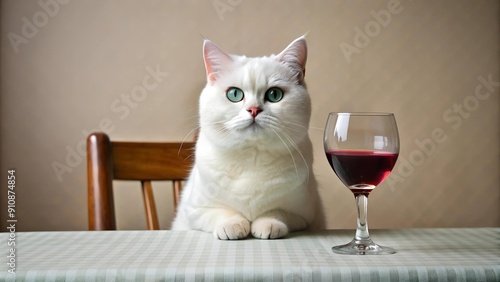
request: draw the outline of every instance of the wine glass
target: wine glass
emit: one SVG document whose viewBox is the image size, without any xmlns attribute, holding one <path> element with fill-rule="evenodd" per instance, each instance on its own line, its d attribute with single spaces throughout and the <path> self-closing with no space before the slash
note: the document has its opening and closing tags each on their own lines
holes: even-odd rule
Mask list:
<svg viewBox="0 0 500 282">
<path fill-rule="evenodd" d="M 399 152 L 399 136 L 394 114 L 390 113 L 330 113 L 324 130 L 324 147 L 327 158 L 333 170 L 340 179 L 351 191 L 355 197 L 358 215 L 357 220 L 357 230 L 354 238 L 350 243 L 332 247 L 333 252 L 341 254 L 365 255 L 378 254 L 392 254 L 397 252 L 393 249 L 375 244 L 370 237 L 367 222 L 367 206 L 369 193 L 388 176 L 395 165 Z"/>
</svg>

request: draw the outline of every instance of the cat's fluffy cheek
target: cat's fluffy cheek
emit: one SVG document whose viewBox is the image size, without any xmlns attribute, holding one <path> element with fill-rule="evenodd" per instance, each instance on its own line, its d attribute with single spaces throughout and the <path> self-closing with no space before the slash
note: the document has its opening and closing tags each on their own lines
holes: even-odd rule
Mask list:
<svg viewBox="0 0 500 282">
<path fill-rule="evenodd" d="M 275 239 L 284 237 L 290 232 L 286 224 L 276 219 L 272 218 L 259 218 L 252 223 L 251 227 L 251 231 L 252 235 L 256 238 L 263 239 Z"/>
<path fill-rule="evenodd" d="M 216 238 L 222 240 L 233 240 L 242 239 L 248 236 L 250 232 L 250 222 L 246 219 L 240 216 L 236 216 L 222 223 L 217 225 L 213 233 Z"/>
</svg>

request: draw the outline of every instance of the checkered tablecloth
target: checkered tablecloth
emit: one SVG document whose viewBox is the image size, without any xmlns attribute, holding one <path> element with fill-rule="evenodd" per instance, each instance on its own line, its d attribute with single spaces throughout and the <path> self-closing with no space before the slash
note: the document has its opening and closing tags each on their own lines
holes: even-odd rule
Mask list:
<svg viewBox="0 0 500 282">
<path fill-rule="evenodd" d="M 9 264 L 3 263 L 0 281 L 187 281 L 204 280 L 208 281 L 261 280 L 294 281 L 500 281 L 500 228 L 465 228 L 461 229 L 423 229 L 371 230 L 372 239 L 380 244 L 394 247 L 398 251 L 395 255 L 372 256 L 353 256 L 333 254 L 331 246 L 346 243 L 352 239 L 354 231 L 333 230 L 316 233 L 293 233 L 285 239 L 275 240 L 264 240 L 250 239 L 235 241 L 222 241 L 214 239 L 212 234 L 194 231 L 145 231 L 21 232 L 16 234 L 16 275 L 8 273 Z M 9 234 L 1 233 L 2 256 L 5 261 L 10 248 L 7 243 Z"/>
</svg>

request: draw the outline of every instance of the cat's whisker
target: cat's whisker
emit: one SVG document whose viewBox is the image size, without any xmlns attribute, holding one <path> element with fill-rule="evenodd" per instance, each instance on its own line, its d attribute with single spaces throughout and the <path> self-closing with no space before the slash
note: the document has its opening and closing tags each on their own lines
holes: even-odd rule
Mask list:
<svg viewBox="0 0 500 282">
<path fill-rule="evenodd" d="M 304 163 L 309 171 L 309 166 L 303 154 L 298 146 L 290 136 L 291 135 L 297 138 L 294 139 L 299 139 L 295 135 L 290 132 L 286 133 L 292 128 L 290 128 L 290 126 L 285 127 L 279 125 L 280 120 L 275 118 L 271 116 L 268 117 L 269 125 L 273 127 L 275 127 L 271 129 L 276 133 L 275 129 L 279 131 L 287 140 L 294 148 L 299 154 L 304 162 Z M 307 180 L 308 182 L 309 180 L 309 175 Z M 297 131 L 295 130 L 291 129 L 292 131 Z M 302 131 L 298 132 L 302 134 Z"/>
<path fill-rule="evenodd" d="M 302 152 L 295 142 L 282 130 L 278 129 L 283 135 L 286 138 L 299 154 L 304 162 L 305 165 L 308 171 L 309 171 L 309 166 Z M 309 173 L 307 177 L 307 182 L 309 182 Z"/>
<path fill-rule="evenodd" d="M 195 156 L 194 151 L 192 151 L 194 152 L 190 154 L 183 160 L 185 161 L 194 156 Z"/>
<path fill-rule="evenodd" d="M 187 133 L 183 139 L 180 146 L 178 151 L 178 155 L 180 155 L 180 153 L 184 143 L 185 143 L 189 135 L 190 135 L 194 132 L 200 128 L 200 126 L 198 126 L 194 128 Z"/>
<path fill-rule="evenodd" d="M 298 136 L 291 133 L 294 132 L 294 133 L 303 135 L 304 131 L 305 130 L 295 129 L 291 127 L 288 127 L 282 126 L 282 128 L 287 130 L 289 133 L 295 137 L 296 137 Z"/>
<path fill-rule="evenodd" d="M 296 172 L 297 178 L 300 179 L 297 165 L 294 157 L 292 152 L 291 151 L 289 147 L 280 135 L 272 128 L 270 128 L 282 142 L 285 146 L 289 153 L 292 159 Z"/>
<path fill-rule="evenodd" d="M 185 142 L 189 135 L 193 134 L 192 133 L 200 128 L 199 126 L 198 126 L 194 128 L 187 133 L 181 142 L 181 145 L 179 146 L 178 155 L 180 155 L 180 153 Z M 191 154 L 187 157 L 186 158 L 184 161 L 186 160 L 194 154 L 194 150 L 193 149 L 193 154 Z M 196 143 L 196 140 L 195 141 Z"/>
<path fill-rule="evenodd" d="M 304 129 L 308 129 L 310 127 L 306 126 L 305 126 L 301 124 L 294 123 L 289 121 L 283 120 L 284 123 L 288 125 L 291 125 L 299 127 Z"/>
<path fill-rule="evenodd" d="M 318 130 L 323 131 L 324 131 L 324 127 L 305 126 L 298 124 L 292 123 L 288 121 L 283 121 L 284 123 L 292 125 L 305 129 L 309 130 L 310 129 Z"/>
<path fill-rule="evenodd" d="M 209 129 L 212 136 L 213 135 L 218 135 L 223 133 L 227 133 L 229 131 L 224 127 L 221 127 L 217 128 L 211 128 Z"/>
<path fill-rule="evenodd" d="M 225 126 L 220 127 L 215 127 L 207 126 L 207 130 L 210 130 L 210 134 L 213 135 L 218 136 L 216 135 L 221 135 L 223 136 L 219 136 L 223 142 L 227 140 L 227 139 L 230 135 L 230 130 L 225 127 Z M 213 122 L 209 125 L 225 125 L 225 122 L 221 121 L 217 122 Z"/>
<path fill-rule="evenodd" d="M 271 130 L 277 135 L 286 147 L 292 157 L 293 162 L 296 169 L 297 177 L 299 178 L 297 165 L 290 148 L 277 131 L 279 131 L 301 157 L 309 171 L 309 167 L 305 158 L 297 144 L 294 141 L 285 131 L 284 129 L 279 123 L 280 120 L 272 116 L 268 116 L 267 120 Z M 307 179 L 308 183 L 309 179 Z"/>
<path fill-rule="evenodd" d="M 197 115 L 191 116 L 186 118 L 186 120 L 191 120 L 197 118 L 195 119 L 199 119 L 199 114 L 195 114 Z"/>
<path fill-rule="evenodd" d="M 243 117 L 238 116 L 229 120 L 224 123 L 227 128 L 230 129 L 237 130 L 243 127 L 245 127 L 245 125 L 248 125 L 248 119 Z"/>
<path fill-rule="evenodd" d="M 282 129 L 287 129 L 287 132 L 294 137 L 297 137 L 294 139 L 301 139 L 295 134 L 291 132 L 294 132 L 303 135 L 304 131 L 304 129 L 308 128 L 299 124 L 296 124 L 280 120 L 272 116 L 268 116 L 268 120 L 275 128 Z M 301 128 L 303 129 L 298 129 L 292 127 L 294 126 L 287 126 L 289 125 L 294 125 Z M 282 122 L 286 124 L 286 126 L 281 124 Z"/>
</svg>

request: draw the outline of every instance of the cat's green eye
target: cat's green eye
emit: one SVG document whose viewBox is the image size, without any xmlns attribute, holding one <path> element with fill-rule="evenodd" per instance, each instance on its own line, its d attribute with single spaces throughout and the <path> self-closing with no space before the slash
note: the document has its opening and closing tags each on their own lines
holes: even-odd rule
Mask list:
<svg viewBox="0 0 500 282">
<path fill-rule="evenodd" d="M 226 96 L 230 101 L 235 103 L 238 102 L 242 101 L 244 97 L 244 94 L 242 90 L 238 88 L 234 87 L 232 87 L 228 89 L 226 93 Z"/>
<path fill-rule="evenodd" d="M 272 87 L 266 91 L 265 96 L 266 100 L 273 103 L 279 102 L 283 97 L 283 92 L 280 88 L 276 87 Z"/>
</svg>

